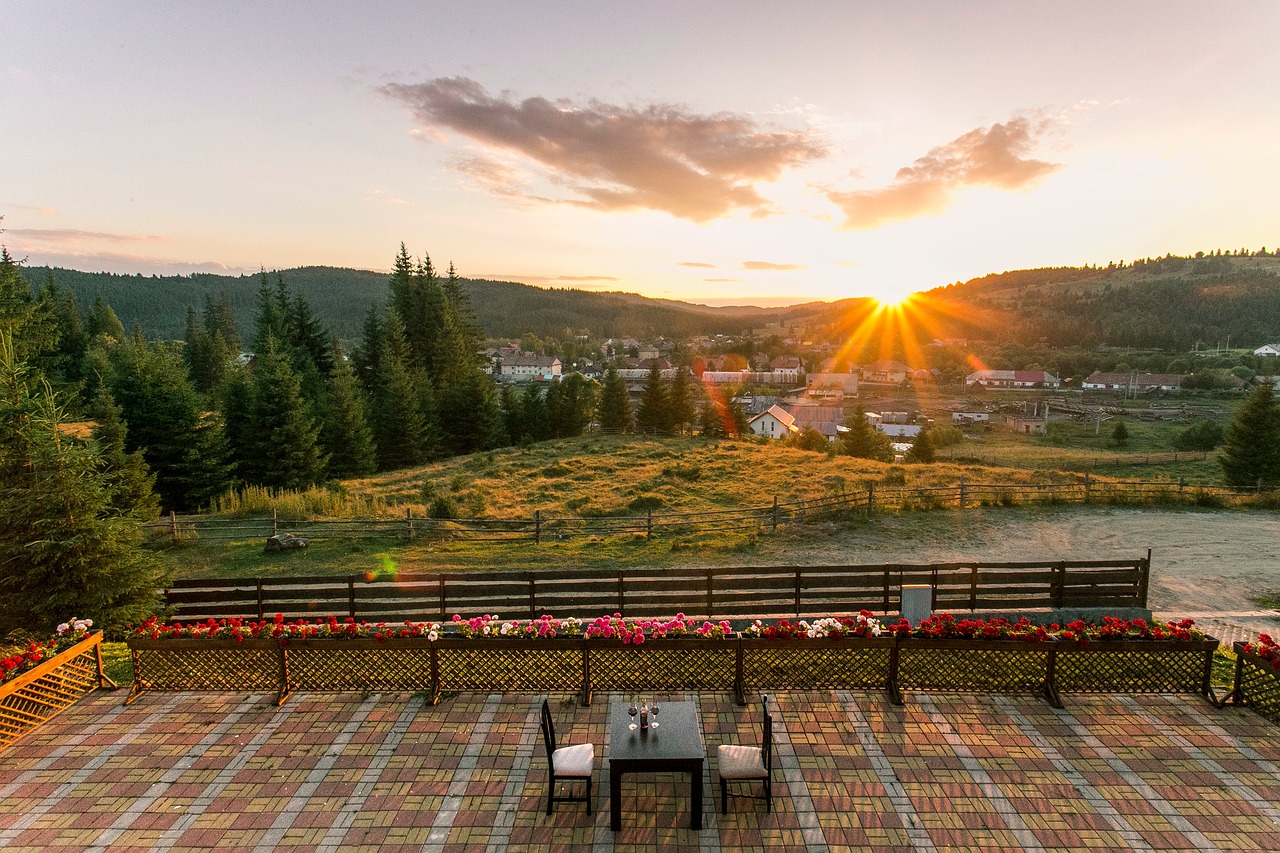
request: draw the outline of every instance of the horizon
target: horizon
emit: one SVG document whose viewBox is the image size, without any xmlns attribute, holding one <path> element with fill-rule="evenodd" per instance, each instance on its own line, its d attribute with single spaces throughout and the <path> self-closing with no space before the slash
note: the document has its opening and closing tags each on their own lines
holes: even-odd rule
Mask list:
<svg viewBox="0 0 1280 853">
<path fill-rule="evenodd" d="M 708 305 L 769 307 L 868 296 L 890 299 L 1005 270 L 1090 265 L 1218 249 L 1274 247 L 1267 211 L 1280 189 L 1265 140 L 1275 136 L 1280 94 L 1267 84 L 1280 70 L 1270 37 L 1280 31 L 1280 6 L 1257 0 L 1233 6 L 1231 27 L 1208 26 L 1201 4 L 1140 2 L 1117 8 L 1098 0 L 1050 10 L 991 0 L 966 8 L 923 0 L 893 6 L 827 3 L 787 19 L 721 2 L 697 7 L 597 5 L 541 11 L 514 5 L 481 9 L 379 2 L 356 10 L 330 2 L 299 11 L 276 2 L 234 8 L 158 10 L 128 2 L 106 9 L 77 0 L 70 9 L 20 1 L 10 12 L 9 53 L 0 67 L 0 105 L 16 126 L 0 144 L 0 242 L 33 265 L 132 274 L 247 274 L 309 265 L 387 271 L 400 244 L 465 277 L 625 293 Z"/>
</svg>

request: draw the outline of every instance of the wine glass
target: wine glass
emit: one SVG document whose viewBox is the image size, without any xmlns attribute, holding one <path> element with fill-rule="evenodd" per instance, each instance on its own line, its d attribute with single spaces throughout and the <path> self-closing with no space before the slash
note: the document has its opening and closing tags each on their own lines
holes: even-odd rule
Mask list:
<svg viewBox="0 0 1280 853">
<path fill-rule="evenodd" d="M 628 708 L 628 713 L 632 721 L 628 728 L 633 731 L 637 728 L 637 724 L 635 722 L 635 718 L 638 713 L 637 705 L 633 697 Z"/>
<path fill-rule="evenodd" d="M 657 717 L 659 713 L 659 704 L 656 699 L 650 706 L 650 713 L 652 717 L 651 727 L 656 728 L 660 725 L 657 721 Z"/>
</svg>

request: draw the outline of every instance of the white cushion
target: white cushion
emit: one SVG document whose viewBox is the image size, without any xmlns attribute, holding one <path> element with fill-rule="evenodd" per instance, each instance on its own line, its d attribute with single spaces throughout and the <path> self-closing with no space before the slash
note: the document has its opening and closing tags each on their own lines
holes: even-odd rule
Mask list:
<svg viewBox="0 0 1280 853">
<path fill-rule="evenodd" d="M 587 743 L 577 745 L 562 747 L 555 750 L 552 756 L 552 760 L 555 776 L 588 777 L 592 775 L 594 762 L 594 744 Z"/>
<path fill-rule="evenodd" d="M 720 776 L 728 779 L 751 778 L 764 778 L 766 774 L 761 748 L 735 745 L 719 745 L 718 750 L 718 767 Z"/>
</svg>

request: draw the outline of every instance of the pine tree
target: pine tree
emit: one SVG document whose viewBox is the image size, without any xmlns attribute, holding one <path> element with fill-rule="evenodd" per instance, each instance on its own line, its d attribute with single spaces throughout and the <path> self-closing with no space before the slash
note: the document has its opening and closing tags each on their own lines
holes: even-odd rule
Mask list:
<svg viewBox="0 0 1280 853">
<path fill-rule="evenodd" d="M 690 379 L 690 374 L 685 368 L 678 368 L 674 379 L 669 388 L 667 406 L 672 428 L 679 434 L 683 434 L 686 428 L 694 422 L 696 416 Z"/>
<path fill-rule="evenodd" d="M 1227 485 L 1239 489 L 1256 487 L 1260 482 L 1263 487 L 1280 487 L 1280 407 L 1269 385 L 1261 383 L 1239 406 L 1232 421 L 1226 429 L 1218 457 Z"/>
<path fill-rule="evenodd" d="M 421 383 L 416 382 L 406 361 L 407 348 L 397 318 L 391 316 L 384 328 L 377 355 L 378 375 L 375 380 L 375 395 L 371 399 L 371 425 L 374 435 L 379 470 L 392 470 L 421 464 L 427 457 L 428 424 L 422 412 L 424 390 Z"/>
<path fill-rule="evenodd" d="M 0 329 L 0 515 L 6 522 L 0 526 L 0 634 L 20 627 L 43 633 L 70 616 L 89 617 L 110 632 L 142 619 L 157 607 L 156 590 L 165 582 L 153 559 L 141 548 L 142 532 L 138 518 L 113 509 L 98 446 L 63 436 L 59 426 L 63 416 L 46 381 L 32 384 L 32 374 L 18 358 L 10 331 Z"/>
<path fill-rule="evenodd" d="M 882 461 L 892 461 L 893 453 L 890 438 L 875 429 L 867 419 L 863 408 L 859 404 L 846 421 L 847 430 L 838 441 L 837 452 L 843 455 Z"/>
<path fill-rule="evenodd" d="M 253 371 L 247 410 L 247 455 L 238 460 L 240 475 L 249 483 L 278 488 L 303 489 L 324 482 L 327 458 L 320 450 L 318 429 L 308 413 L 301 391 L 301 380 L 286 355 L 277 349 L 273 340 L 269 338 L 267 352 L 258 356 Z"/>
<path fill-rule="evenodd" d="M 333 345 L 334 363 L 329 386 L 329 406 L 322 434 L 323 445 L 329 456 L 329 475 L 335 478 L 359 477 L 373 473 L 378 465 L 372 434 L 366 420 L 362 396 L 350 365 L 343 356 L 341 345 L 335 340 Z"/>
<path fill-rule="evenodd" d="M 99 293 L 95 298 L 88 317 L 85 330 L 91 341 L 96 341 L 100 343 L 112 344 L 124 341 L 127 336 L 121 321 Z"/>
<path fill-rule="evenodd" d="M 579 436 L 590 421 L 591 415 L 595 411 L 596 385 L 578 373 L 571 373 L 549 386 L 547 398 L 548 415 L 552 436 L 564 438 Z"/>
<path fill-rule="evenodd" d="M 371 306 L 362 327 L 361 341 L 352 354 L 352 369 L 367 398 L 372 399 L 378 396 L 377 382 L 380 375 L 380 354 L 383 343 L 384 325 L 382 314 L 377 306 Z"/>
<path fill-rule="evenodd" d="M 607 370 L 600 399 L 597 416 L 601 429 L 607 433 L 624 433 L 629 429 L 631 421 L 631 411 L 627 385 L 613 365 Z"/>
<path fill-rule="evenodd" d="M 205 329 L 215 339 L 220 336 L 231 357 L 238 356 L 241 349 L 241 339 L 237 322 L 229 300 L 225 292 L 220 292 L 217 304 L 207 295 L 204 309 L 203 318 Z"/>
<path fill-rule="evenodd" d="M 521 440 L 538 441 L 543 441 L 552 437 L 552 433 L 547 402 L 542 389 L 535 383 L 531 383 L 525 387 L 521 404 L 525 430 Z"/>
<path fill-rule="evenodd" d="M 707 394 L 703 399 L 699 416 L 699 431 L 704 438 L 713 439 L 725 438 L 730 434 L 726 421 L 732 422 L 732 417 L 729 412 L 728 407 L 718 395 Z"/>
<path fill-rule="evenodd" d="M 655 361 L 652 365 L 643 390 L 636 412 L 636 430 L 642 433 L 665 433 L 671 431 L 671 418 L 666 391 L 658 363 Z"/>
<path fill-rule="evenodd" d="M 926 426 L 917 435 L 913 444 L 904 457 L 905 461 L 910 462 L 928 464 L 935 462 L 936 454 L 930 428 Z"/>
<path fill-rule="evenodd" d="M 97 423 L 92 434 L 99 446 L 105 485 L 108 489 L 111 508 L 121 515 L 133 517 L 143 522 L 154 520 L 160 512 L 160 501 L 154 490 L 155 478 L 146 464 L 141 451 L 128 452 L 125 448 L 127 428 L 121 416 L 121 410 L 104 384 L 100 384 L 89 407 L 89 413 Z"/>
<path fill-rule="evenodd" d="M 500 404 L 508 439 L 511 444 L 520 444 L 527 433 L 527 429 L 521 397 L 513 385 L 503 384 L 500 388 Z"/>
<path fill-rule="evenodd" d="M 260 272 L 260 279 L 252 345 L 255 353 L 262 353 L 266 351 L 269 339 L 279 342 L 288 340 L 287 317 L 288 299 L 282 307 L 278 292 L 272 289 L 267 272 L 264 267 Z M 283 287 L 283 279 L 279 281 Z"/>
</svg>

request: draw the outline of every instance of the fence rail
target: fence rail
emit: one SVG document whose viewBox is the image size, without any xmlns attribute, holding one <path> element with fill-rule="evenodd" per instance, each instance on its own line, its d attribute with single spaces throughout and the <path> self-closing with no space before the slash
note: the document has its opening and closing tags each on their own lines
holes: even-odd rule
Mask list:
<svg viewBox="0 0 1280 853">
<path fill-rule="evenodd" d="M 933 610 L 1011 611 L 1044 608 L 1146 608 L 1151 556 L 1146 556 L 1131 560 L 1032 562 L 968 562 L 827 566 L 590 569 L 571 572 L 534 571 L 514 572 L 419 573 L 369 577 L 365 575 L 179 580 L 163 593 L 171 620 L 188 622 L 231 617 L 267 618 L 278 613 L 290 619 L 334 616 L 367 621 L 446 620 L 456 614 L 496 613 L 511 618 L 523 614 L 533 619 L 545 613 L 586 618 L 617 612 L 627 616 L 683 613 L 698 618 L 807 617 L 863 610 L 884 614 L 900 612 L 902 586 L 927 583 L 933 590 Z"/>
<path fill-rule="evenodd" d="M 1249 502 L 1271 493 L 1264 489 L 1235 490 L 1191 484 L 1184 481 L 1142 482 L 1096 481 L 1086 473 L 1080 480 L 1064 483 L 970 483 L 963 480 L 953 486 L 896 488 L 873 484 L 820 498 L 783 503 L 775 499 L 771 506 L 730 510 L 596 517 L 535 515 L 527 519 L 443 519 L 415 517 L 410 509 L 400 519 L 281 519 L 275 514 L 257 518 L 214 518 L 176 515 L 143 526 L 153 539 L 239 541 L 269 537 L 285 531 L 310 538 L 360 538 L 439 539 L 525 543 L 576 537 L 641 536 L 647 538 L 715 532 L 770 532 L 783 525 L 803 523 L 827 517 L 928 508 L 934 509 L 1039 503 L 1214 503 L 1222 506 Z"/>
</svg>

